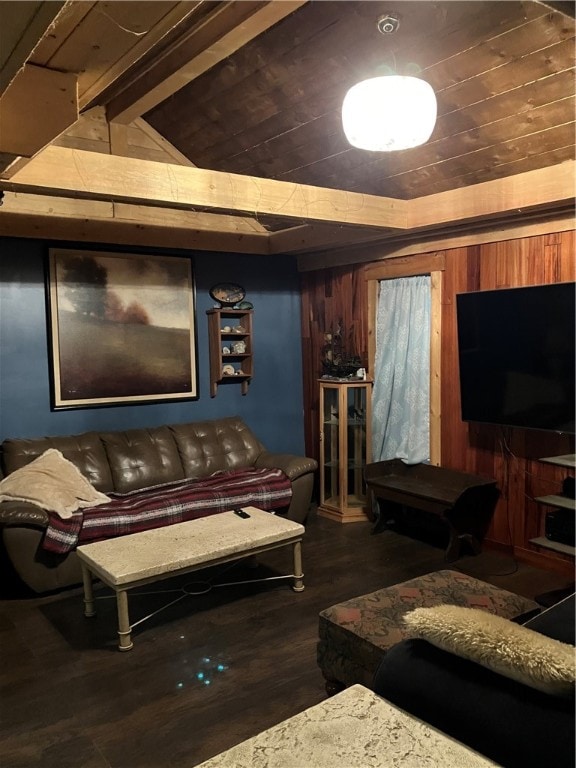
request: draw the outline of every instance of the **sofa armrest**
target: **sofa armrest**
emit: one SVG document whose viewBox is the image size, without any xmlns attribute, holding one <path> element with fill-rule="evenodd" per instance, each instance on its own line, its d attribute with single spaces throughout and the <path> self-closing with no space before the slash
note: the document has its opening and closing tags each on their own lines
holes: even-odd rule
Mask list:
<svg viewBox="0 0 576 768">
<path fill-rule="evenodd" d="M 258 457 L 255 463 L 256 468 L 280 469 L 292 480 L 308 473 L 314 472 L 318 466 L 317 462 L 311 458 L 288 454 L 263 452 Z"/>
<path fill-rule="evenodd" d="M 575 735 L 574 699 L 547 694 L 500 675 L 473 662 L 440 649 L 422 639 L 407 639 L 395 645 L 387 652 L 374 676 L 373 691 L 413 715 L 507 768 L 521 768 L 550 765 L 551 748 L 554 752 L 553 763 L 556 768 L 573 768 Z M 553 734 L 549 740 L 544 734 Z"/>
<path fill-rule="evenodd" d="M 24 525 L 31 524 L 42 527 L 46 527 L 49 522 L 48 513 L 40 507 L 28 502 L 16 501 L 6 501 L 0 503 L 0 524 L 9 525 Z"/>
</svg>

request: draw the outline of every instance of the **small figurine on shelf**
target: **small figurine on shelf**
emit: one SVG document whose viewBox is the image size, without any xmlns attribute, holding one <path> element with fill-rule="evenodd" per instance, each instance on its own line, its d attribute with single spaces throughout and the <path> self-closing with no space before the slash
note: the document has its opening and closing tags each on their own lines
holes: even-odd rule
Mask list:
<svg viewBox="0 0 576 768">
<path fill-rule="evenodd" d="M 343 327 L 341 319 L 335 328 L 324 334 L 325 343 L 323 349 L 322 371 L 323 377 L 340 379 L 349 378 L 360 378 L 359 374 L 362 364 L 359 356 L 348 351 L 353 348 L 352 333 L 349 333 L 349 338 L 347 344 L 343 341 L 341 329 Z"/>
</svg>

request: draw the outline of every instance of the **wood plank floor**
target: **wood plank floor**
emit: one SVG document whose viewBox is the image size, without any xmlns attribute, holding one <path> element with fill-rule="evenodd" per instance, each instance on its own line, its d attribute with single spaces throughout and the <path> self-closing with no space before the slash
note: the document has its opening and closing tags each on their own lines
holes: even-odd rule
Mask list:
<svg viewBox="0 0 576 768">
<path fill-rule="evenodd" d="M 303 546 L 306 591 L 295 594 L 285 582 L 218 588 L 200 597 L 188 597 L 134 630 L 134 649 L 127 654 L 116 651 L 115 602 L 110 598 L 98 600 L 98 618 L 84 619 L 81 589 L 41 598 L 0 601 L 0 713 L 1 717 L 0 764 L 6 768 L 188 768 L 325 698 L 323 679 L 316 663 L 315 651 L 319 610 L 346 599 L 445 567 L 442 548 L 390 531 L 372 536 L 370 523 L 342 525 L 311 515 Z M 450 566 L 529 597 L 568 586 L 566 578 L 514 562 L 511 558 L 487 552 L 475 557 L 464 557 Z M 262 554 L 255 575 L 272 575 L 291 570 L 289 549 Z M 149 613 L 158 603 L 158 596 L 131 597 L 131 621 Z M 245 577 L 249 569 L 239 566 L 225 575 L 224 580 Z"/>
</svg>

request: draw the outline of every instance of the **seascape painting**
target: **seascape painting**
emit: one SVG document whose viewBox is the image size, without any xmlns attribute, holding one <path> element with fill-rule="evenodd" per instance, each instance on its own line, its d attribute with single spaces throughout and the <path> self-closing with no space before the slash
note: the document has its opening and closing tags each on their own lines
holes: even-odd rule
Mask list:
<svg viewBox="0 0 576 768">
<path fill-rule="evenodd" d="M 197 398 L 197 375 L 194 294 L 191 261 L 187 258 L 51 248 L 49 255 L 48 284 L 51 338 L 53 409 L 71 408 Z"/>
</svg>

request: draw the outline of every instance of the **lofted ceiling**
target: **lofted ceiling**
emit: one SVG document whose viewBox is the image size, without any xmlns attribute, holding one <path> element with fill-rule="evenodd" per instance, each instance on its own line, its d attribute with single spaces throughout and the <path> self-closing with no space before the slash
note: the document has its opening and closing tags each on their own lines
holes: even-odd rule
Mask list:
<svg viewBox="0 0 576 768">
<path fill-rule="evenodd" d="M 370 243 L 394 243 L 485 227 L 489 223 L 513 224 L 519 217 L 572 216 L 574 204 L 575 90 L 574 63 L 575 24 L 573 2 L 324 0 L 256 2 L 137 2 L 25 2 L 0 2 L 0 189 L 6 191 L 0 213 L 0 234 L 100 240 L 114 236 L 109 242 L 155 243 L 266 254 L 334 251 Z M 348 88 L 358 80 L 391 71 L 421 76 L 433 86 L 438 98 L 438 120 L 430 140 L 422 147 L 396 152 L 368 152 L 350 147 L 343 134 L 339 107 Z M 395 34 L 383 35 L 376 29 L 379 16 L 394 12 L 401 22 Z"/>
</svg>

